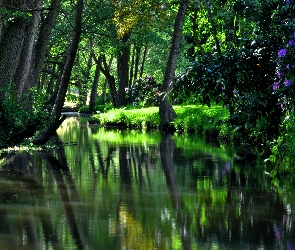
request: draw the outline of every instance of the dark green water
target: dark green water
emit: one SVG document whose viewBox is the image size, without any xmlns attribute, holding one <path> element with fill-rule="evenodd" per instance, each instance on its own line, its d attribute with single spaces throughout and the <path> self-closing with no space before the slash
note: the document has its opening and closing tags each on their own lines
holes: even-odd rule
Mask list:
<svg viewBox="0 0 295 250">
<path fill-rule="evenodd" d="M 295 203 L 293 195 L 284 193 L 278 194 L 271 184 L 270 176 L 264 174 L 263 165 L 243 161 L 219 146 L 207 143 L 197 137 L 176 135 L 162 135 L 157 132 L 123 131 L 105 130 L 97 127 L 79 123 L 75 117 L 66 120 L 57 132 L 64 145 L 50 153 L 41 151 L 30 153 L 25 151 L 8 154 L 0 162 L 0 249 L 148 249 L 291 249 L 295 248 L 294 218 L 292 210 Z"/>
</svg>

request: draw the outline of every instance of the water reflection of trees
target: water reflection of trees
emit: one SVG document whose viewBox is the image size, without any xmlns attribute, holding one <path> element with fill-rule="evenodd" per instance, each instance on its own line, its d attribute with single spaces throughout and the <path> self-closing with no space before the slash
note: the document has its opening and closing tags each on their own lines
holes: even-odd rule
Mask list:
<svg viewBox="0 0 295 250">
<path fill-rule="evenodd" d="M 0 214 L 1 218 L 0 243 L 1 247 L 9 249 L 22 249 L 27 247 L 33 249 L 43 249 L 50 244 L 53 249 L 63 249 L 60 239 L 56 230 L 52 223 L 51 212 L 47 207 L 39 206 L 39 204 L 44 204 L 45 200 L 43 193 L 44 191 L 42 183 L 42 164 L 40 164 L 40 158 L 33 158 L 28 152 L 16 153 L 8 154 L 0 170 L 1 180 L 1 197 Z M 39 231 L 44 231 L 41 236 Z"/>
<path fill-rule="evenodd" d="M 79 249 L 88 248 L 117 249 L 121 248 L 132 249 L 175 249 L 212 248 L 217 245 L 223 248 L 256 248 L 260 246 L 266 248 L 276 246 L 282 248 L 293 242 L 292 215 L 287 212 L 280 196 L 264 189 L 255 187 L 264 181 L 259 179 L 255 169 L 247 169 L 198 150 L 188 157 L 183 156 L 182 147 L 177 147 L 173 138 L 169 135 L 163 135 L 160 145 L 119 144 L 89 139 L 92 131 L 83 126 L 82 131 L 76 131 L 78 144 L 66 144 L 53 153 L 43 152 L 32 154 L 25 152 L 5 156 L 6 160 L 2 162 L 0 174 L 0 193 L 1 199 L 0 212 L 0 244 L 16 249 L 21 247 L 62 249 L 72 247 Z M 76 142 L 72 136 L 70 142 Z M 4 236 L 8 236 L 8 240 L 4 240 Z"/>
</svg>

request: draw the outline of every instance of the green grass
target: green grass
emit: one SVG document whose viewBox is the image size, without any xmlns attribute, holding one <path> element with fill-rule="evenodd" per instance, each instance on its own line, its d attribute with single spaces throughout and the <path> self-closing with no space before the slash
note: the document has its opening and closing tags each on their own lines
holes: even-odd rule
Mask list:
<svg viewBox="0 0 295 250">
<path fill-rule="evenodd" d="M 220 106 L 212 105 L 211 108 L 198 104 L 200 105 L 173 106 L 177 116 L 172 124 L 175 129 L 184 131 L 185 132 L 193 132 L 197 134 L 208 134 L 220 131 L 226 122 L 229 116 L 228 110 Z M 114 109 L 104 113 L 93 115 L 92 119 L 104 126 L 122 126 L 130 128 L 148 129 L 155 128 L 155 129 L 159 128 L 160 124 L 159 107 L 150 107 L 148 108 L 134 109 L 130 110 L 122 109 Z"/>
<path fill-rule="evenodd" d="M 158 107 L 151 107 L 149 108 L 145 108 L 128 110 L 124 109 L 114 109 L 107 112 L 95 115 L 94 114 L 92 118 L 97 121 L 101 124 L 105 126 L 125 126 L 131 128 L 158 128 L 160 122 L 160 118 L 158 112 Z"/>
</svg>

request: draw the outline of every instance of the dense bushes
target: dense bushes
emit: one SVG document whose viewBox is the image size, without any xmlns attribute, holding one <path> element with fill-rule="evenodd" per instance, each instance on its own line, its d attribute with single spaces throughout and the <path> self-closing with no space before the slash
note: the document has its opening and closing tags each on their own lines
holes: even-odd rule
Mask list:
<svg viewBox="0 0 295 250">
<path fill-rule="evenodd" d="M 238 138 L 244 138 L 244 142 L 251 143 L 264 143 L 269 140 L 275 138 L 278 134 L 280 121 L 282 113 L 281 107 L 277 105 L 278 94 L 274 93 L 272 87 L 276 65 L 274 52 L 279 48 L 276 41 L 266 41 L 264 40 L 248 42 L 242 48 L 219 57 L 206 56 L 193 63 L 188 67 L 186 72 L 178 76 L 175 83 L 175 87 L 173 91 L 173 99 L 180 101 L 184 101 L 187 96 L 194 95 L 200 102 L 209 106 L 212 100 L 228 109 L 230 113 L 230 124 L 236 128 L 239 133 Z"/>
</svg>

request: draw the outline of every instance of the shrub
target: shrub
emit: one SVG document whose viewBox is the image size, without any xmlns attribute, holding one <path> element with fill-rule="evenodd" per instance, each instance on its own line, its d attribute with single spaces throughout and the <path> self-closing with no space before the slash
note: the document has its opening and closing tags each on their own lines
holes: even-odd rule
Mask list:
<svg viewBox="0 0 295 250">
<path fill-rule="evenodd" d="M 104 104 L 102 105 L 96 105 L 95 107 L 95 111 L 97 112 L 104 113 L 113 108 L 113 105 L 111 104 Z M 87 105 L 85 106 L 83 106 L 78 109 L 79 114 L 80 113 L 84 113 L 86 114 L 90 113 L 89 108 L 89 106 Z"/>
<path fill-rule="evenodd" d="M 5 88 L 0 90 L 1 92 L 5 92 L 5 98 L 0 104 L 0 147 L 7 147 L 12 146 L 21 142 L 24 138 L 33 136 L 34 132 L 42 128 L 47 125 L 48 118 L 49 114 L 48 110 L 44 107 L 47 97 L 44 93 L 39 94 L 38 91 L 34 88 L 31 89 L 29 94 L 25 96 L 22 96 L 23 102 L 22 102 L 15 96 L 15 92 L 13 86 L 8 86 Z"/>
<path fill-rule="evenodd" d="M 135 82 L 131 87 L 126 89 L 126 95 L 129 100 L 129 101 L 132 105 L 146 107 L 157 106 L 158 104 L 158 96 L 160 92 L 160 84 L 158 84 L 152 76 L 146 76 L 145 79 L 140 78 L 137 80 Z"/>
<path fill-rule="evenodd" d="M 81 113 L 87 113 L 85 114 L 89 113 L 89 107 L 87 104 L 86 106 L 82 106 L 78 108 L 78 112 Z"/>
</svg>

